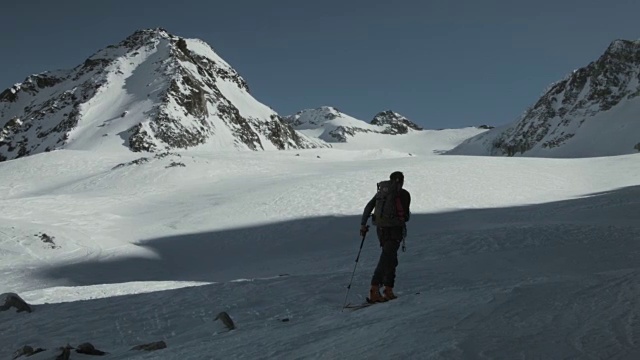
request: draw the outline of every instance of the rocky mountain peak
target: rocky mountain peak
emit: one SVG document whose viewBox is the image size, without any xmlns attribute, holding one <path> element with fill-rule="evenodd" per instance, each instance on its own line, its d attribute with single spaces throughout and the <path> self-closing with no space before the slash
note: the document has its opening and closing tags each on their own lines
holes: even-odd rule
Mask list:
<svg viewBox="0 0 640 360">
<path fill-rule="evenodd" d="M 198 146 L 215 149 L 240 149 L 259 150 L 316 147 L 329 145 L 297 133 L 272 110 L 251 96 L 246 81 L 204 41 L 175 36 L 160 28 L 139 30 L 117 44 L 101 49 L 73 69 L 31 75 L 22 82 L 0 92 L 0 161 L 62 148 L 119 150 L 124 145 L 134 151 L 159 151 L 190 148 Z"/>
<path fill-rule="evenodd" d="M 638 54 L 640 51 L 640 40 L 631 40 L 617 39 L 612 42 L 608 47 L 605 52 L 603 56 L 625 57 L 631 55 L 633 56 Z"/>
<path fill-rule="evenodd" d="M 391 110 L 387 110 L 376 114 L 371 122 L 372 125 L 384 126 L 388 126 L 389 130 L 388 131 L 389 133 L 398 134 L 403 134 L 407 133 L 409 129 L 418 130 L 423 130 L 423 128 L 419 126 L 400 114 L 395 112 Z"/>
</svg>

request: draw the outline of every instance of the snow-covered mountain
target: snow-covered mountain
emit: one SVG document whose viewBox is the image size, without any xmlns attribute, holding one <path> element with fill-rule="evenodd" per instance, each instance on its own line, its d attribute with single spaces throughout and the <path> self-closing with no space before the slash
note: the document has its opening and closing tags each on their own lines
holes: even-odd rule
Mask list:
<svg viewBox="0 0 640 360">
<path fill-rule="evenodd" d="M 106 47 L 90 57 L 82 64 L 70 70 L 47 72 L 30 76 L 25 80 L 0 93 L 0 161 L 62 148 L 89 150 L 123 148 L 127 147 L 134 151 L 156 151 L 169 149 L 202 147 L 206 149 L 242 149 L 259 150 L 320 147 L 329 145 L 297 133 L 272 110 L 251 97 L 246 81 L 202 40 L 180 38 L 160 29 L 137 31 L 119 44 Z"/>
<path fill-rule="evenodd" d="M 394 135 L 401 134 L 406 134 L 409 132 L 422 130 L 422 128 L 410 121 L 405 117 L 397 113 L 390 111 L 378 113 L 370 123 L 355 118 L 344 113 L 333 107 L 327 106 L 323 106 L 318 108 L 301 110 L 296 114 L 284 117 L 284 121 L 289 124 L 296 130 L 301 132 L 311 137 L 315 137 L 323 140 L 327 142 L 346 142 L 351 138 L 355 137 L 357 133 L 374 133 Z"/>
<path fill-rule="evenodd" d="M 504 155 L 511 156 L 520 155 L 542 157 L 583 157 L 608 156 L 640 152 L 640 41 L 617 40 L 612 42 L 601 57 L 587 66 L 577 70 L 561 81 L 553 84 L 535 104 L 525 112 L 521 119 L 512 124 L 494 129 L 467 140 L 449 153 L 454 154 L 481 155 Z"/>
</svg>

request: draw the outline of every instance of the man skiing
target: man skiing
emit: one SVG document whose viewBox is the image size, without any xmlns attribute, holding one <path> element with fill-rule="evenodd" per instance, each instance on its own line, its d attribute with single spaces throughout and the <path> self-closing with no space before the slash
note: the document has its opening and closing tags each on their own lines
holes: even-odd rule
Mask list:
<svg viewBox="0 0 640 360">
<path fill-rule="evenodd" d="M 406 233 L 406 222 L 409 221 L 411 196 L 408 191 L 402 188 L 404 181 L 404 176 L 402 172 L 396 171 L 390 175 L 390 180 L 378 183 L 378 190 L 376 194 L 367 204 L 364 210 L 361 222 L 360 236 L 365 236 L 368 230 L 367 221 L 373 211 L 373 223 L 376 227 L 378 237 L 382 251 L 379 261 L 372 277 L 370 293 L 367 301 L 371 303 L 388 301 L 396 298 L 393 292 L 396 270 L 398 264 L 397 253 Z M 384 296 L 380 294 L 380 286 L 384 286 Z"/>
</svg>

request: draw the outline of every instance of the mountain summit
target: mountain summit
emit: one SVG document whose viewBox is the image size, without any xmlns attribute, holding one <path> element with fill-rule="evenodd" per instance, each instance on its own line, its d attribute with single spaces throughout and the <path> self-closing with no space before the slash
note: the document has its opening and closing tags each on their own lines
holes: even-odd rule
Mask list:
<svg viewBox="0 0 640 360">
<path fill-rule="evenodd" d="M 454 154 L 559 157 L 586 157 L 620 155 L 640 151 L 640 58 L 640 41 L 617 40 L 612 42 L 600 58 L 586 66 L 575 71 L 564 79 L 552 85 L 536 103 L 526 111 L 520 120 L 512 124 L 494 129 L 467 140 L 449 153 Z"/>
<path fill-rule="evenodd" d="M 236 149 L 259 150 L 322 147 L 327 145 L 296 132 L 272 110 L 251 97 L 246 81 L 203 41 L 174 36 L 161 29 L 139 30 L 121 42 L 101 50 L 73 69 L 36 74 L 0 93 L 0 161 L 63 148 L 87 150 L 110 150 L 128 148 L 133 151 L 157 151 L 170 149 L 199 147 L 206 150 Z"/>
</svg>

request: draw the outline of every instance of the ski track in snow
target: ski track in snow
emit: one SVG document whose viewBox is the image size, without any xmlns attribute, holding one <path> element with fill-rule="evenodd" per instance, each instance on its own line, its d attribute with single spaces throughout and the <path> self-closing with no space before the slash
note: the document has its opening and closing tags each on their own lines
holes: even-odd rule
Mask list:
<svg viewBox="0 0 640 360">
<path fill-rule="evenodd" d="M 272 152 L 181 153 L 185 168 L 167 168 L 172 156 L 113 170 L 113 166 L 139 158 L 141 154 L 113 155 L 63 150 L 0 163 L 0 269 L 2 289 L 18 293 L 36 306 L 33 313 L 0 312 L 0 357 L 6 358 L 24 344 L 50 349 L 29 359 L 51 359 L 57 346 L 90 342 L 113 358 L 209 359 L 226 358 L 266 359 L 403 358 L 456 359 L 536 358 L 551 359 L 631 359 L 640 357 L 640 242 L 640 188 L 638 155 L 587 159 L 490 158 L 455 156 L 428 156 L 430 149 L 409 158 L 401 152 L 366 149 L 366 139 L 361 144 L 343 148 Z M 354 311 L 340 311 L 360 241 L 358 233 L 360 212 L 375 190 L 375 183 L 395 170 L 403 170 L 413 200 L 406 254 L 401 252 L 396 291 L 398 300 Z M 362 303 L 380 251 L 373 231 L 365 242 L 348 301 Z M 135 344 L 164 340 L 169 348 L 151 354 L 128 351 Z M 229 332 L 215 317 L 221 311 L 228 311 L 238 328 Z M 42 232 L 54 236 L 56 249 L 33 236 Z M 438 149 L 448 139 L 430 145 Z"/>
</svg>

